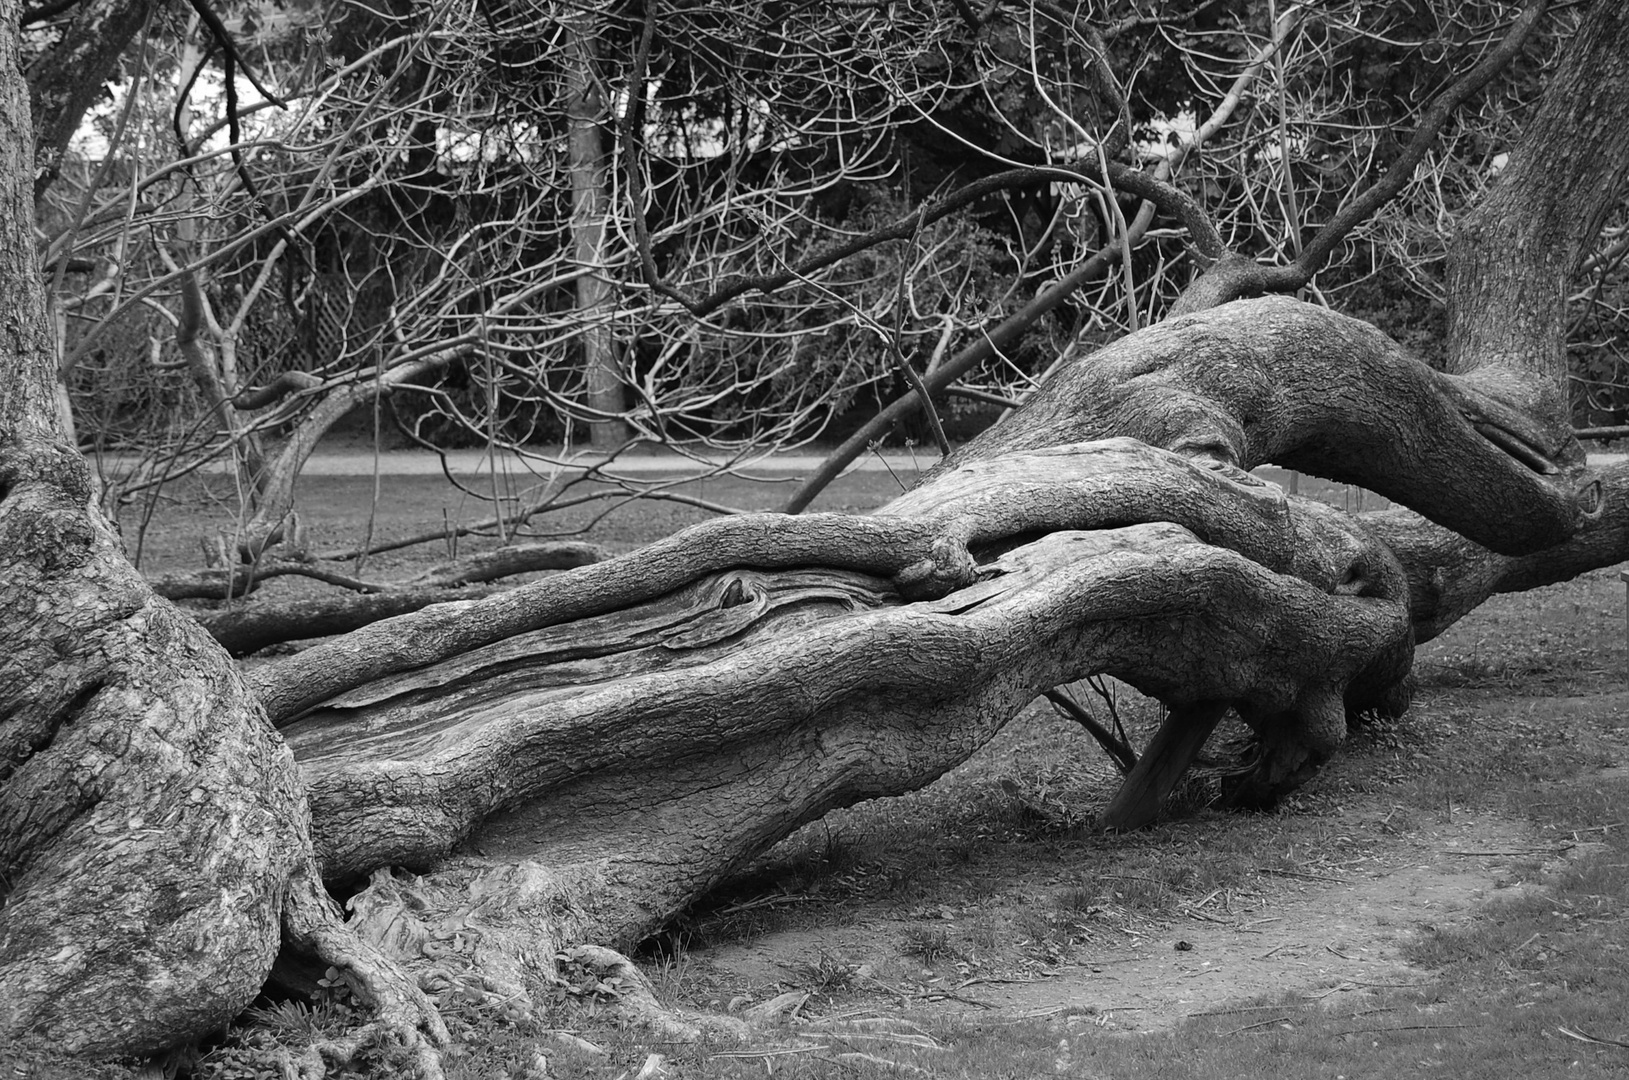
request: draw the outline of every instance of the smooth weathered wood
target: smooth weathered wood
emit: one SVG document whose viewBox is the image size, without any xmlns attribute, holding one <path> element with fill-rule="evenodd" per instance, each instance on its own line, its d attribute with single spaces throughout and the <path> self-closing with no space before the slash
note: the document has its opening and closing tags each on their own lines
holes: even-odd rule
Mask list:
<svg viewBox="0 0 1629 1080">
<path fill-rule="evenodd" d="M 1570 429 L 1554 431 L 1519 407 L 1504 403 L 1466 379 L 1434 371 L 1367 323 L 1288 298 L 1268 297 L 1234 302 L 1130 335 L 1061 372 L 1021 408 L 971 442 L 940 467 L 1035 447 L 1114 436 L 1128 436 L 1187 455 L 1214 458 L 1246 469 L 1269 463 L 1365 487 L 1418 510 L 1435 522 L 1496 550 L 1519 555 L 1564 542 L 1598 504 L 1598 492 Z"/>
<path fill-rule="evenodd" d="M 584 541 L 553 541 L 503 547 L 459 562 L 440 565 L 404 581 L 368 581 L 336 570 L 331 564 L 315 561 L 274 560 L 195 572 L 159 575 L 148 579 L 156 594 L 172 600 L 241 597 L 253 592 L 264 581 L 286 576 L 305 576 L 364 593 L 430 588 L 448 589 L 532 572 L 567 569 L 599 562 L 610 556 L 602 546 Z"/>
<path fill-rule="evenodd" d="M 497 591 L 493 586 L 448 589 L 432 587 L 360 595 L 328 596 L 304 600 L 236 606 L 217 611 L 193 612 L 199 623 L 233 656 L 245 656 L 276 644 L 348 633 L 390 617 L 417 611 L 434 604 L 475 600 Z"/>
<path fill-rule="evenodd" d="M 639 551 L 462 607 L 445 606 L 389 620 L 255 672 L 253 678 L 275 721 L 282 723 L 324 699 L 397 671 L 412 670 L 522 633 L 620 610 L 732 567 L 771 569 L 814 565 L 888 576 L 906 596 L 941 596 L 980 577 L 970 549 L 1049 529 L 1085 529 L 1152 521 L 1179 523 L 1268 566 L 1346 593 L 1385 588 L 1386 567 L 1379 549 L 1356 535 L 1343 518 L 1316 504 L 1298 501 L 1294 510 L 1277 487 L 1216 462 L 1196 462 L 1128 440 L 1109 440 L 1098 444 L 1054 447 L 972 464 L 902 496 L 873 516 L 755 514 L 707 521 Z"/>
</svg>

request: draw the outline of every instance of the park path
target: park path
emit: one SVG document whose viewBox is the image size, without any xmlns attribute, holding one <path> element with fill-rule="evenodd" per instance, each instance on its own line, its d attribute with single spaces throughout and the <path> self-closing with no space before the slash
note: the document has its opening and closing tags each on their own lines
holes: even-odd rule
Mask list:
<svg viewBox="0 0 1629 1080">
<path fill-rule="evenodd" d="M 376 455 L 368 445 L 321 446 L 301 472 L 309 476 L 367 476 L 375 474 L 399 476 L 440 475 L 443 471 L 442 455 L 418 449 L 383 450 Z M 447 451 L 445 469 L 458 476 L 488 475 L 495 466 L 501 475 L 549 474 L 556 471 L 581 472 L 608 462 L 607 456 L 588 452 L 564 453 L 555 447 L 540 451 L 548 460 L 504 452 L 493 455 L 477 449 Z M 609 469 L 624 475 L 657 474 L 706 474 L 729 463 L 723 456 L 687 456 L 662 449 L 621 456 Z M 796 452 L 743 459 L 733 470 L 748 475 L 808 475 L 826 459 L 819 452 Z M 931 448 L 912 453 L 895 450 L 865 454 L 846 468 L 845 472 L 891 471 L 903 475 L 926 470 L 938 460 Z M 128 469 L 135 460 L 121 455 L 87 456 L 91 469 L 111 475 Z M 1254 471 L 1260 476 L 1282 484 L 1287 482 L 1287 471 L 1266 465 Z M 1626 459 L 1623 453 L 1590 453 L 1589 463 L 1598 466 Z"/>
<path fill-rule="evenodd" d="M 447 451 L 444 455 L 418 449 L 374 451 L 365 446 L 320 447 L 304 465 L 302 476 L 368 476 L 374 473 L 397 476 L 440 475 L 445 470 L 460 476 L 489 475 L 495 466 L 500 475 L 547 475 L 556 471 L 583 472 L 602 464 L 612 472 L 625 475 L 653 474 L 702 475 L 730 465 L 730 459 L 723 456 L 689 456 L 667 451 L 626 454 L 612 462 L 604 455 L 587 452 L 564 453 L 557 449 L 543 449 L 536 458 L 503 451 L 494 455 L 477 449 Z M 825 460 L 821 453 L 778 453 L 740 459 L 732 469 L 750 475 L 807 475 Z M 914 454 L 895 451 L 864 455 L 844 471 L 924 471 L 938 460 L 931 450 Z M 112 475 L 129 469 L 137 460 L 130 456 L 112 454 L 101 457 L 86 455 L 92 471 Z M 223 472 L 228 466 L 222 461 L 215 467 Z"/>
</svg>

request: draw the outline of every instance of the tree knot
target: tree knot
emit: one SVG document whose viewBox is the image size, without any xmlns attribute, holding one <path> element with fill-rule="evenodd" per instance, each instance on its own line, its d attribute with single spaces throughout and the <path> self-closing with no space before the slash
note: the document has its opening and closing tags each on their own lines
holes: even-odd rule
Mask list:
<svg viewBox="0 0 1629 1080">
<path fill-rule="evenodd" d="M 979 575 L 977 565 L 962 538 L 958 536 L 936 538 L 927 556 L 907 566 L 894 575 L 893 583 L 902 596 L 911 601 L 938 599 L 975 582 Z"/>
</svg>

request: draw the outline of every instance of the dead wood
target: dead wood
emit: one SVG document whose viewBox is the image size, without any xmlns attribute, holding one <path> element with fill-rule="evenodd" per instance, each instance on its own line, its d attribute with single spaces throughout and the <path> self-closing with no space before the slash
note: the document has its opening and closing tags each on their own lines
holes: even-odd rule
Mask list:
<svg viewBox="0 0 1629 1080">
<path fill-rule="evenodd" d="M 495 587 L 475 586 L 458 588 L 431 587 L 273 603 L 242 604 L 215 611 L 192 612 L 204 629 L 233 656 L 245 656 L 278 644 L 347 633 L 379 621 L 441 603 L 469 601 L 493 594 Z"/>
<path fill-rule="evenodd" d="M 507 546 L 458 562 L 441 565 L 406 580 L 392 581 L 362 579 L 321 562 L 271 558 L 227 567 L 153 576 L 148 582 L 157 594 L 171 600 L 220 600 L 247 597 L 267 580 L 290 576 L 305 577 L 363 594 L 377 594 L 416 589 L 447 589 L 532 572 L 567 569 L 603 560 L 609 554 L 601 545 L 580 541 L 551 541 Z"/>
</svg>

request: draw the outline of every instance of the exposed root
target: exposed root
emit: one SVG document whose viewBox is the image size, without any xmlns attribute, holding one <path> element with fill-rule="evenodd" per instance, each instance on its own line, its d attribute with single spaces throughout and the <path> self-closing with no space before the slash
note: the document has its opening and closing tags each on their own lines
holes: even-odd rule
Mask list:
<svg viewBox="0 0 1629 1080">
<path fill-rule="evenodd" d="M 811 996 L 809 991 L 796 990 L 785 992 L 747 1009 L 745 1015 L 749 1021 L 755 1024 L 762 1024 L 796 1019 L 799 1011 Z"/>
<path fill-rule="evenodd" d="M 595 921 L 581 906 L 606 886 L 590 873 L 562 873 L 533 862 L 470 859 L 422 877 L 379 869 L 348 905 L 353 916 L 346 927 L 401 968 L 413 971 L 424 990 L 443 1000 L 479 1001 L 485 1009 L 500 1008 L 514 1019 L 536 1016 L 535 992 L 564 991 L 594 1001 L 667 1040 L 688 1042 L 708 1038 L 743 1041 L 753 1026 L 779 1017 L 753 1014 L 746 1019 L 685 1011 L 661 1004 L 646 976 L 623 954 L 604 946 L 567 944 L 595 934 Z"/>
<path fill-rule="evenodd" d="M 375 1020 L 342 1039 L 315 1044 L 303 1053 L 296 1065 L 301 1080 L 314 1080 L 325 1075 L 324 1058 L 347 1062 L 378 1039 L 399 1039 L 412 1061 L 416 1075 L 423 1080 L 441 1080 L 443 1074 L 439 1050 L 451 1041 L 440 1013 L 402 964 L 359 936 L 355 929 L 343 922 L 336 904 L 320 886 L 314 865 L 293 879 L 284 912 L 285 942 L 338 969 L 357 997 L 373 1009 Z"/>
<path fill-rule="evenodd" d="M 661 1005 L 645 975 L 626 957 L 613 949 L 594 945 L 578 945 L 562 953 L 561 960 L 586 968 L 602 981 L 616 980 L 618 988 L 617 1008 L 631 1020 L 648 1028 L 663 1039 L 685 1042 L 698 1041 L 708 1036 L 744 1040 L 749 1032 L 749 1024 L 739 1019 L 711 1014 L 689 1013 Z"/>
<path fill-rule="evenodd" d="M 284 1052 L 277 1063 L 283 1080 L 323 1080 L 327 1077 L 330 1063 L 337 1067 L 343 1067 L 357 1060 L 366 1049 L 382 1043 L 388 1045 L 391 1039 L 401 1035 L 401 1028 L 383 1021 L 374 1021 L 342 1037 L 313 1042 L 298 1053 Z M 417 1039 L 415 1043 L 404 1048 L 411 1061 L 412 1074 L 423 1080 L 444 1080 L 439 1053 L 422 1039 Z"/>
<path fill-rule="evenodd" d="M 533 989 L 558 983 L 555 957 L 561 944 L 575 933 L 583 917 L 572 899 L 582 891 L 582 882 L 531 862 L 485 863 L 471 860 L 422 877 L 381 869 L 374 872 L 367 887 L 349 900 L 350 926 L 365 940 L 417 976 L 419 986 L 441 1002 L 474 1003 L 518 1021 L 535 1016 Z"/>
<path fill-rule="evenodd" d="M 806 1055 L 850 1069 L 862 1066 L 867 1074 L 885 1070 L 907 1075 L 935 1075 L 933 1070 L 886 1054 L 890 1050 L 916 1059 L 925 1052 L 929 1054 L 946 1053 L 950 1048 L 934 1039 L 913 1022 L 899 1017 L 874 1017 L 801 1021 L 791 1032 L 791 1041 L 721 1052 L 714 1057 L 738 1060 L 762 1059 L 767 1063 L 789 1055 Z"/>
</svg>

